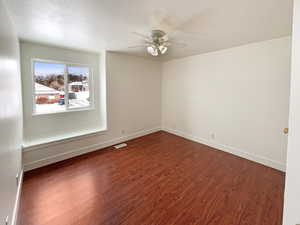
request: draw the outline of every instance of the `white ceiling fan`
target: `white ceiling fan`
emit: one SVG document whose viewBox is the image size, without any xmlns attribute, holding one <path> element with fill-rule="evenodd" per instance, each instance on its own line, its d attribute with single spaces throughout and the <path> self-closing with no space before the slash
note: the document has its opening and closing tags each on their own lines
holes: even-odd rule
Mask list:
<svg viewBox="0 0 300 225">
<path fill-rule="evenodd" d="M 134 48 L 145 47 L 148 53 L 152 55 L 152 56 L 156 56 L 165 54 L 167 51 L 169 46 L 177 46 L 184 47 L 187 45 L 182 43 L 177 43 L 169 40 L 168 35 L 164 31 L 157 29 L 153 30 L 152 30 L 150 35 L 149 36 L 134 32 L 133 33 L 143 38 L 144 44 L 135 46 L 128 47 L 130 48 Z"/>
<path fill-rule="evenodd" d="M 149 35 L 145 35 L 137 32 L 133 32 L 133 34 L 137 35 L 143 39 L 143 43 L 140 45 L 128 47 L 131 48 L 145 48 L 147 52 L 153 56 L 163 55 L 167 52 L 170 47 L 184 47 L 188 46 L 184 43 L 179 43 L 174 41 L 173 39 L 178 39 L 187 41 L 188 43 L 195 39 L 199 40 L 203 35 L 203 33 L 198 31 L 190 30 L 191 27 L 203 27 L 203 22 L 207 21 L 206 19 L 210 13 L 208 9 L 197 14 L 191 15 L 188 19 L 181 20 L 177 17 L 163 10 L 160 10 L 153 12 L 149 19 L 151 30 Z"/>
</svg>

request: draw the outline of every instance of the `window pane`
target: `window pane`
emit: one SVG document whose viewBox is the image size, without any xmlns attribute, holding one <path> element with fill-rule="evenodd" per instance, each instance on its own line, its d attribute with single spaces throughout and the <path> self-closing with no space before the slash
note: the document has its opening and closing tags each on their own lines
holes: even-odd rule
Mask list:
<svg viewBox="0 0 300 225">
<path fill-rule="evenodd" d="M 75 66 L 69 66 L 68 69 L 68 81 L 69 101 L 69 108 L 76 108 L 89 107 L 90 105 L 90 101 L 89 80 L 89 68 L 87 67 Z"/>
<path fill-rule="evenodd" d="M 64 70 L 65 66 L 62 64 L 49 63 L 41 62 L 34 62 L 33 66 L 34 66 L 35 93 L 35 104 L 36 102 L 35 109 L 36 113 L 49 113 L 63 111 L 65 110 L 64 95 Z"/>
</svg>

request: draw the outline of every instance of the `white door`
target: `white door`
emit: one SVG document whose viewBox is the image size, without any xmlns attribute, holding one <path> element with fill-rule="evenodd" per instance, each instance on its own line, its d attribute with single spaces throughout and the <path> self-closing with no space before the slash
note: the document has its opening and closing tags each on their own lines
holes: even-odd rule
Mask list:
<svg viewBox="0 0 300 225">
<path fill-rule="evenodd" d="M 288 140 L 287 161 L 286 180 L 285 195 L 284 206 L 283 225 L 293 225 L 300 224 L 300 0 L 294 0 L 294 16 L 293 33 L 292 56 L 292 64 L 291 87 L 290 104 L 289 133 Z"/>
</svg>

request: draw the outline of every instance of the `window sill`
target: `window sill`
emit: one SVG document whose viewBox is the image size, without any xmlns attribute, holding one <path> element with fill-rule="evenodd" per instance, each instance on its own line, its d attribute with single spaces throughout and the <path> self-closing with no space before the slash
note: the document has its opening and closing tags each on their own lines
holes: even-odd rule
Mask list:
<svg viewBox="0 0 300 225">
<path fill-rule="evenodd" d="M 69 113 L 74 112 L 87 111 L 91 111 L 95 109 L 94 107 L 88 107 L 84 108 L 70 109 L 62 111 L 58 111 L 43 113 L 39 113 L 33 112 L 32 115 L 33 116 L 51 115 L 54 114 Z"/>
<path fill-rule="evenodd" d="M 67 135 L 63 135 L 50 138 L 46 138 L 40 139 L 33 141 L 28 142 L 24 142 L 22 146 L 24 152 L 33 150 L 37 148 L 40 148 L 41 146 L 46 147 L 50 145 L 55 145 L 57 144 L 71 142 L 75 140 L 79 140 L 87 137 L 90 136 L 102 134 L 105 134 L 107 131 L 106 127 L 101 129 L 90 130 L 79 132 L 74 133 Z"/>
</svg>

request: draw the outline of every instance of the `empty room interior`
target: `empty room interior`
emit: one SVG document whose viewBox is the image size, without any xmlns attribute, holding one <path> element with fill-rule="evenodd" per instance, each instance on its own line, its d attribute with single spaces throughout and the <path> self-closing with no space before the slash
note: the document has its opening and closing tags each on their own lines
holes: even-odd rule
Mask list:
<svg viewBox="0 0 300 225">
<path fill-rule="evenodd" d="M 300 225 L 300 0 L 189 0 L 185 1 L 107 0 L 0 0 L 0 225 Z"/>
</svg>

